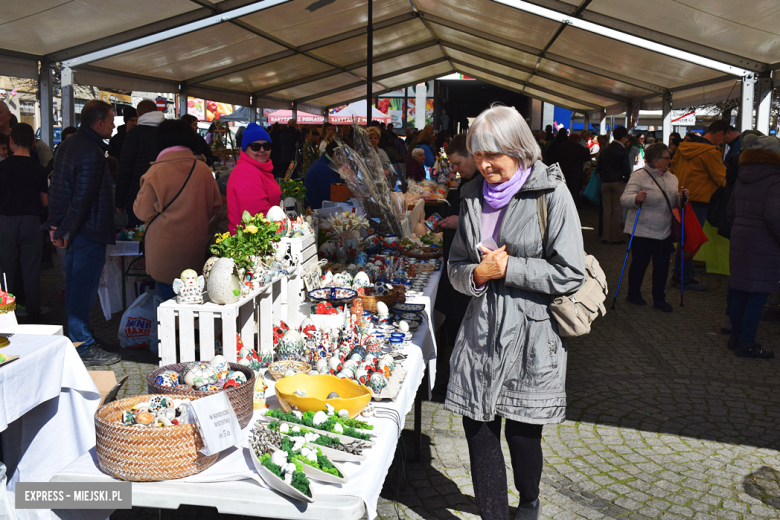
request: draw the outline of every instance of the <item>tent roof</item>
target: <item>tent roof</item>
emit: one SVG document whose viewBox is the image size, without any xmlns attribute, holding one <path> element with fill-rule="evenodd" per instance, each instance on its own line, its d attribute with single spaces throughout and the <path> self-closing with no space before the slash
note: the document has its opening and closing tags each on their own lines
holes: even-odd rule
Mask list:
<svg viewBox="0 0 780 520">
<path fill-rule="evenodd" d="M 624 112 L 631 102 L 641 101 L 644 108 L 660 104 L 661 94 L 671 90 L 674 104 L 721 100 L 732 90 L 738 75 L 780 69 L 780 5 L 763 5 L 747 10 L 737 2 L 706 0 L 696 2 L 625 0 L 385 0 L 374 3 L 373 93 L 380 94 L 456 71 L 579 112 Z M 170 92 L 184 87 L 190 95 L 263 108 L 289 108 L 293 100 L 309 112 L 354 101 L 366 95 L 367 0 L 180 0 L 123 2 L 119 0 L 45 0 L 41 2 L 14 2 L 0 13 L 0 69 L 21 77 L 38 78 L 37 59 L 63 61 L 74 68 L 76 82 L 104 87 Z M 627 43 L 605 36 L 610 28 L 666 46 L 652 50 L 639 43 Z M 725 69 L 706 63 L 695 63 L 687 52 L 732 67 Z M 599 24 L 604 31 L 589 30 L 587 23 Z"/>
</svg>

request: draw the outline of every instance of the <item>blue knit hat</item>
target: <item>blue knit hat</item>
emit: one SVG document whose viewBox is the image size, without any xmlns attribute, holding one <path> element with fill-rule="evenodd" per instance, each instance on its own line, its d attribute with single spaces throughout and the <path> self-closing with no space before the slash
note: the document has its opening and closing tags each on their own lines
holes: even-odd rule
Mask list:
<svg viewBox="0 0 780 520">
<path fill-rule="evenodd" d="M 252 143 L 258 141 L 265 141 L 272 142 L 270 137 L 264 128 L 256 123 L 250 123 L 244 131 L 242 138 L 242 150 L 244 150 Z"/>
</svg>

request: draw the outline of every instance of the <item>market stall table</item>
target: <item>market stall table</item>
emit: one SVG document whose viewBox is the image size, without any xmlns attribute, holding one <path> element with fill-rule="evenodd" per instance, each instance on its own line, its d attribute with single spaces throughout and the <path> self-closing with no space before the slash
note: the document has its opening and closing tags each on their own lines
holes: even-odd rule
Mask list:
<svg viewBox="0 0 780 520">
<path fill-rule="evenodd" d="M 3 461 L 8 467 L 8 491 L 14 491 L 16 482 L 47 482 L 55 475 L 88 451 L 95 444 L 94 415 L 100 400 L 99 392 L 68 337 L 54 335 L 3 334 L 12 342 L 0 351 L 3 355 L 19 355 L 18 359 L 0 366 L 0 435 L 2 442 Z M 52 518 L 49 510 L 31 510 L 33 518 Z"/>
<path fill-rule="evenodd" d="M 340 463 L 342 470 L 349 480 L 345 485 L 337 486 L 312 482 L 312 487 L 317 499 L 313 504 L 306 504 L 295 502 L 268 488 L 257 475 L 251 465 L 249 450 L 244 448 L 224 454 L 213 466 L 202 473 L 176 481 L 133 483 L 133 506 L 167 509 L 176 509 L 182 505 L 216 507 L 221 514 L 236 514 L 256 517 L 288 519 L 343 519 L 374 518 L 380 492 L 396 451 L 396 446 L 424 373 L 422 350 L 419 346 L 431 332 L 423 327 L 417 331 L 410 345 L 402 350 L 408 357 L 402 364 L 408 372 L 396 401 L 373 402 L 378 416 L 368 419 L 374 426 L 376 444 L 366 450 L 367 459 L 359 463 Z M 51 482 L 110 482 L 116 480 L 98 470 L 92 451 L 54 476 Z M 109 511 L 57 511 L 63 519 L 92 519 L 105 518 Z M 273 381 L 266 377 L 270 406 L 277 408 Z M 254 420 L 244 433 L 250 431 Z M 261 416 L 256 411 L 255 418 Z"/>
<path fill-rule="evenodd" d="M 133 284 L 130 284 L 130 289 L 128 293 L 128 279 L 133 278 L 149 278 L 142 262 L 143 256 L 140 251 L 140 241 L 116 241 L 115 245 L 107 245 L 106 250 L 106 262 L 100 280 L 98 293 L 105 320 L 110 320 L 112 314 L 125 310 L 136 299 L 136 292 Z"/>
</svg>

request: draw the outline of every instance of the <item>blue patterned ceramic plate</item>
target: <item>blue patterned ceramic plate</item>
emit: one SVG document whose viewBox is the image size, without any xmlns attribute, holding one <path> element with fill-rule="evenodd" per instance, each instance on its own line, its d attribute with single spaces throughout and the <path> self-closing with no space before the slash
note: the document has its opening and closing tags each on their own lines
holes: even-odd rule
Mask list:
<svg viewBox="0 0 780 520">
<path fill-rule="evenodd" d="M 324 288 L 316 289 L 308 292 L 308 295 L 311 300 L 318 303 L 321 302 L 329 302 L 332 304 L 341 304 L 348 303 L 357 296 L 357 291 L 349 288 L 337 287 L 326 287 Z"/>
<path fill-rule="evenodd" d="M 396 303 L 391 306 L 392 311 L 407 313 L 405 312 L 417 313 L 422 312 L 425 308 L 425 304 L 401 303 Z"/>
</svg>

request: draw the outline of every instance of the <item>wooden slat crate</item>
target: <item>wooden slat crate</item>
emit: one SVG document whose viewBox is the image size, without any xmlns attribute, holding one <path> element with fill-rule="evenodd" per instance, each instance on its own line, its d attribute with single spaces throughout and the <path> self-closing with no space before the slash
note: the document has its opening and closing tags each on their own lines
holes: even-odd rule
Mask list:
<svg viewBox="0 0 780 520">
<path fill-rule="evenodd" d="M 175 299 L 164 302 L 158 308 L 158 331 L 160 366 L 191 361 L 210 361 L 215 354 L 216 331 L 221 325 L 223 353 L 229 362 L 237 362 L 236 334 L 239 334 L 245 346 L 253 347 L 256 333 L 259 339 L 260 348 L 273 350 L 273 340 L 272 329 L 274 322 L 281 319 L 281 304 L 282 286 L 287 284 L 287 276 L 281 276 L 260 290 L 255 291 L 231 304 L 221 305 L 208 301 L 207 291 L 204 295 L 204 304 L 200 305 L 176 303 Z M 199 333 L 200 352 L 196 357 L 195 340 L 196 322 Z"/>
</svg>

